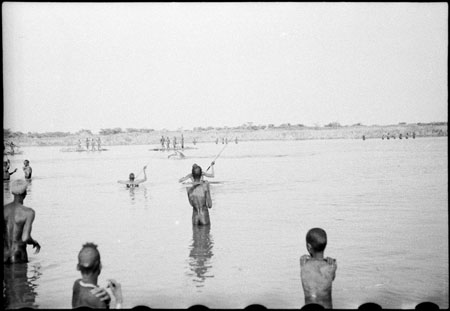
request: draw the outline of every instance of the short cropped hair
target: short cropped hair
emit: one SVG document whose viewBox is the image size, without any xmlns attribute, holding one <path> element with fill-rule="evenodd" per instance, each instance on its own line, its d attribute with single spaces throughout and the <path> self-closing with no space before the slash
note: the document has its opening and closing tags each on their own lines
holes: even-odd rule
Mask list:
<svg viewBox="0 0 450 311">
<path fill-rule="evenodd" d="M 306 236 L 306 242 L 310 244 L 312 248 L 315 252 L 320 252 L 324 250 L 327 244 L 327 237 L 326 233 L 323 229 L 319 228 L 313 228 L 308 231 L 308 232 Z"/>
<path fill-rule="evenodd" d="M 195 179 L 200 179 L 202 175 L 202 171 L 201 167 L 195 164 L 194 164 L 192 168 L 192 177 Z"/>
<path fill-rule="evenodd" d="M 90 274 L 97 271 L 100 267 L 100 254 L 97 248 L 98 247 L 96 244 L 88 242 L 83 245 L 78 255 L 78 267 L 82 274 Z"/>
</svg>

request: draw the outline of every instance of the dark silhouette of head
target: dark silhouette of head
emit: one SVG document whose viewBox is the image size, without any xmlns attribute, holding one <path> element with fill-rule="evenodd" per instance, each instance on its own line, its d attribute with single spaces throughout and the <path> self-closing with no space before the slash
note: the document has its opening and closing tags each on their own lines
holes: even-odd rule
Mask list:
<svg viewBox="0 0 450 311">
<path fill-rule="evenodd" d="M 96 244 L 87 242 L 83 245 L 78 255 L 78 260 L 77 269 L 84 275 L 89 275 L 97 273 L 100 274 L 101 268 L 100 254 L 97 248 Z"/>
<path fill-rule="evenodd" d="M 130 181 L 134 181 L 135 177 L 134 173 L 130 173 L 129 175 L 129 179 Z"/>
<path fill-rule="evenodd" d="M 326 233 L 323 229 L 319 228 L 313 228 L 308 231 L 306 238 L 307 248 L 310 253 L 314 253 L 323 252 L 327 244 L 327 237 Z"/>
<path fill-rule="evenodd" d="M 194 164 L 192 168 L 192 176 L 194 180 L 198 180 L 200 179 L 202 175 L 202 171 L 201 167 L 196 164 Z"/>
</svg>

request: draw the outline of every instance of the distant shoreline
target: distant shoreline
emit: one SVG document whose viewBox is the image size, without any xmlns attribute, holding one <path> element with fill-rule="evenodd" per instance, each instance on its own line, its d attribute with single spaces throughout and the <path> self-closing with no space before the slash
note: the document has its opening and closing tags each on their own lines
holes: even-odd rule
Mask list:
<svg viewBox="0 0 450 311">
<path fill-rule="evenodd" d="M 234 141 L 237 137 L 238 142 L 270 140 L 307 140 L 330 139 L 362 139 L 363 135 L 368 139 L 380 139 L 388 133 L 398 138 L 400 133 L 404 138 L 407 132 L 412 139 L 411 135 L 414 131 L 416 137 L 448 136 L 447 124 L 440 125 L 428 124 L 406 124 L 404 125 L 368 126 L 361 125 L 333 127 L 297 127 L 254 129 L 233 129 L 209 130 L 159 131 L 152 131 L 148 133 L 134 132 L 125 132 L 107 135 L 94 135 L 90 133 L 72 134 L 61 137 L 29 137 L 29 135 L 14 136 L 4 137 L 4 141 L 12 141 L 19 146 L 76 146 L 79 139 L 84 147 L 86 138 L 100 137 L 102 146 L 129 145 L 160 144 L 161 135 L 165 137 L 169 136 L 172 141 L 175 136 L 177 139 L 177 144 L 180 145 L 181 137 L 183 133 L 185 146 L 192 145 L 194 138 L 198 143 L 215 142 L 218 138 L 221 145 L 222 139 L 228 138 L 229 143 Z"/>
</svg>

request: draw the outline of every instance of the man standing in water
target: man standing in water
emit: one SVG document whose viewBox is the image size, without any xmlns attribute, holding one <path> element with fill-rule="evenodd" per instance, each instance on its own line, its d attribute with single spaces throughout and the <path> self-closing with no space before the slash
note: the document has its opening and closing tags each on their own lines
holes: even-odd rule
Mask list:
<svg viewBox="0 0 450 311">
<path fill-rule="evenodd" d="M 160 142 L 163 150 L 164 148 L 165 150 L 165 140 L 164 136 L 161 136 Z"/>
<path fill-rule="evenodd" d="M 16 146 L 12 141 L 10 142 L 11 154 L 15 155 L 14 154 L 15 151 L 14 150 L 15 145 Z"/>
<path fill-rule="evenodd" d="M 29 160 L 25 160 L 24 163 L 23 172 L 24 170 L 25 179 L 31 179 L 32 175 L 32 169 L 29 165 Z"/>
<path fill-rule="evenodd" d="M 95 144 L 96 142 L 93 136 L 91 140 L 91 147 L 93 152 L 95 149 Z"/>
<path fill-rule="evenodd" d="M 141 179 L 135 180 L 135 176 L 134 173 L 130 173 L 129 176 L 129 180 L 125 181 L 123 180 L 119 180 L 118 183 L 126 184 L 127 188 L 130 188 L 139 187 L 139 184 L 144 182 L 147 180 L 146 171 L 146 167 L 148 166 L 144 166 L 143 169 L 144 175 L 144 179 Z"/>
<path fill-rule="evenodd" d="M 197 165 L 192 167 L 192 176 L 194 180 L 194 185 L 187 189 L 188 198 L 190 203 L 193 208 L 192 221 L 193 226 L 203 225 L 210 225 L 209 213 L 208 209 L 212 207 L 212 203 L 209 186 L 209 182 L 201 180 L 202 176 L 202 171 L 201 167 Z"/>
<path fill-rule="evenodd" d="M 35 253 L 39 253 L 40 249 L 39 243 L 31 237 L 32 226 L 35 216 L 35 211 L 32 209 L 23 205 L 23 202 L 27 194 L 27 187 L 28 183 L 24 180 L 16 180 L 11 185 L 11 191 L 14 196 L 14 201 L 4 206 L 4 220 L 3 224 L 4 228 L 4 263 L 24 263 L 28 262 L 28 258 L 26 248 L 27 244 L 32 245 L 36 249 Z"/>
<path fill-rule="evenodd" d="M 4 169 L 4 175 L 3 180 L 10 180 L 10 175 L 14 174 L 17 170 L 17 168 L 13 170 L 10 174 L 9 170 L 10 166 L 10 161 L 8 158 L 5 162 L 5 160 L 3 161 Z"/>
<path fill-rule="evenodd" d="M 170 140 L 169 136 L 167 136 L 166 141 L 167 146 L 167 150 L 171 149 L 170 148 Z"/>
<path fill-rule="evenodd" d="M 100 152 L 101 150 L 101 140 L 99 136 L 97 139 L 97 147 Z"/>
</svg>

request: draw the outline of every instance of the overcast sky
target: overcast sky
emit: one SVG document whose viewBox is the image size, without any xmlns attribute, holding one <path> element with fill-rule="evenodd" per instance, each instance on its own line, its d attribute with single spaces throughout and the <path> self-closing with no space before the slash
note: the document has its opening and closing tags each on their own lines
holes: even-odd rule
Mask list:
<svg viewBox="0 0 450 311">
<path fill-rule="evenodd" d="M 333 122 L 349 125 L 361 122 L 366 125 L 417 122 L 448 121 L 447 63 L 448 43 L 448 3 L 129 3 L 3 3 L 3 38 L 4 128 L 22 132 L 71 131 L 90 128 L 94 133 L 103 128 L 191 129 L 198 126 L 236 126 L 244 123 L 324 125 Z"/>
</svg>

